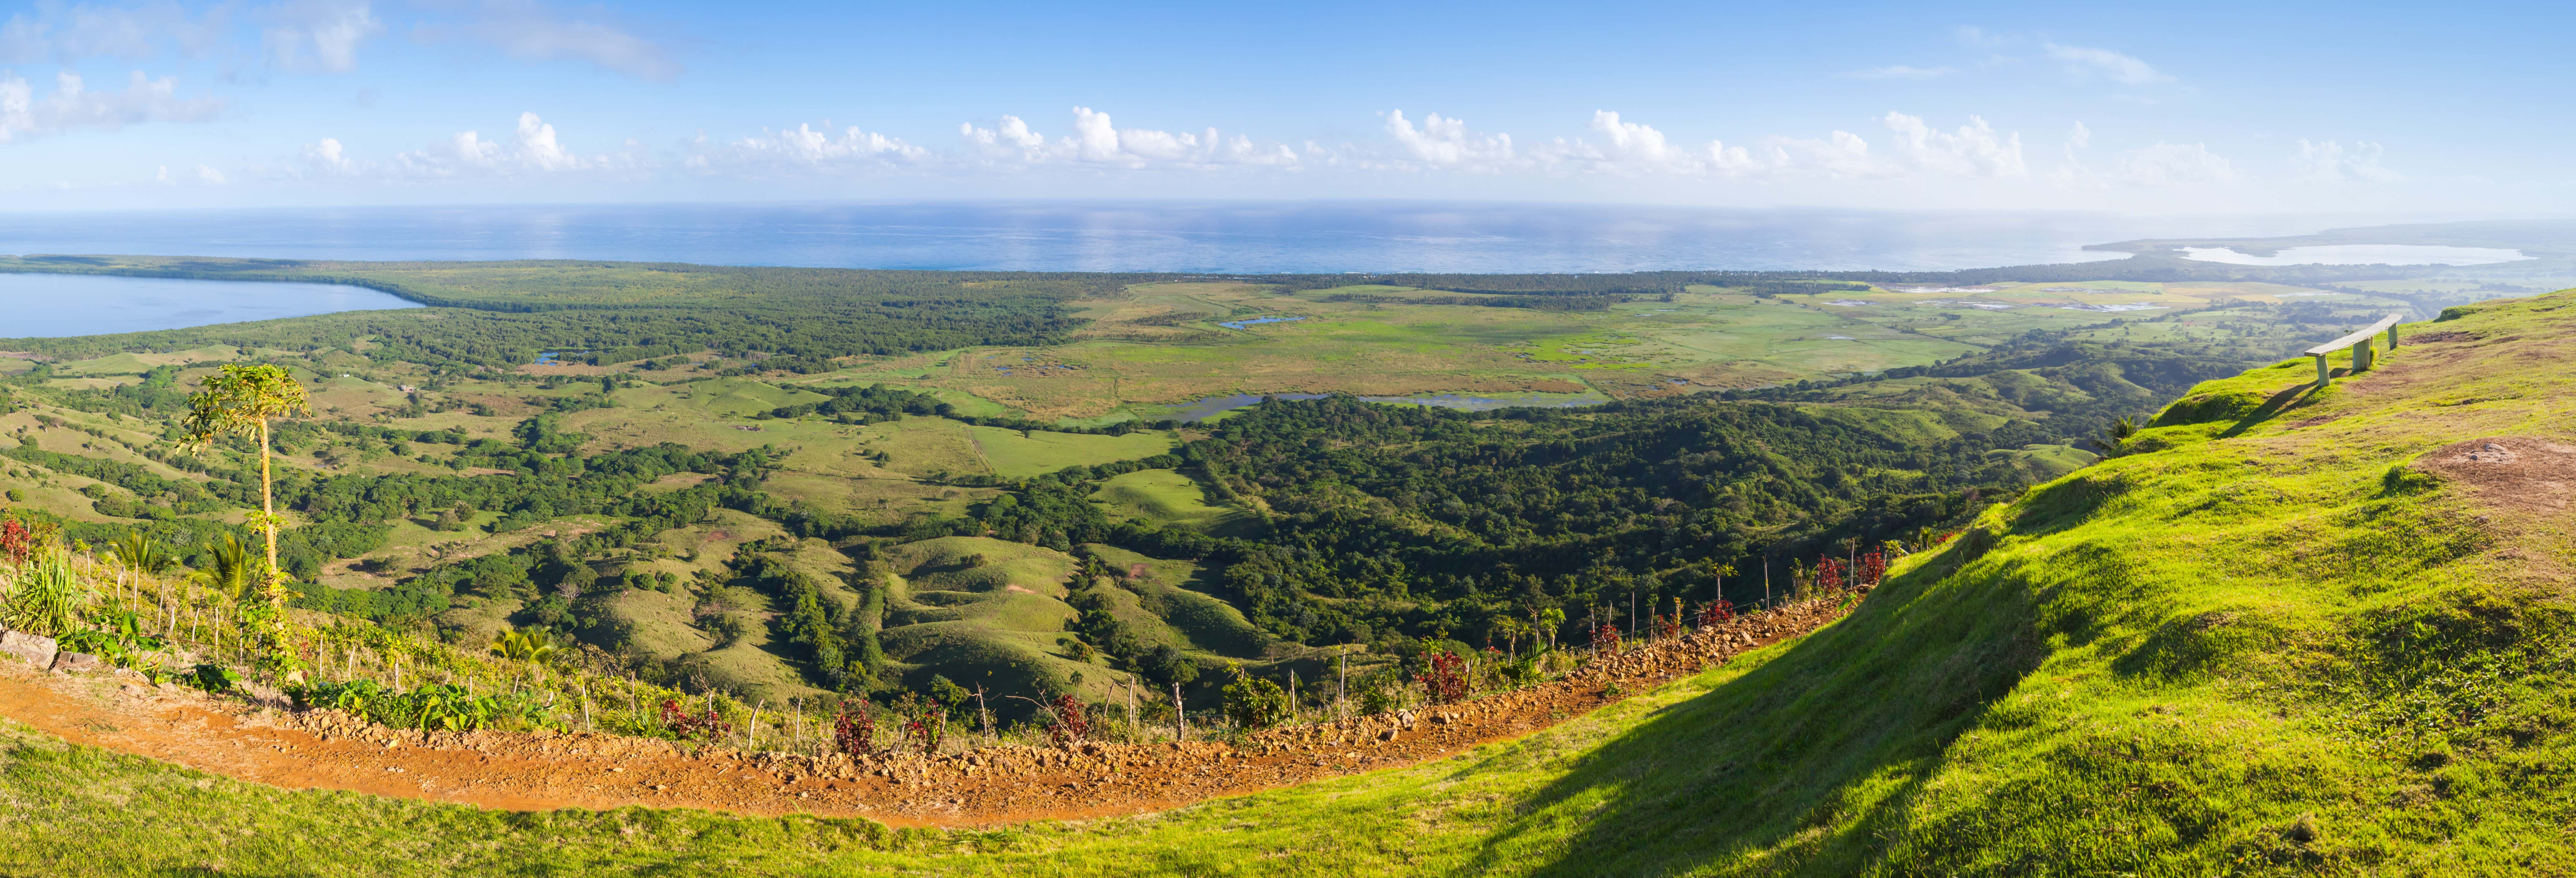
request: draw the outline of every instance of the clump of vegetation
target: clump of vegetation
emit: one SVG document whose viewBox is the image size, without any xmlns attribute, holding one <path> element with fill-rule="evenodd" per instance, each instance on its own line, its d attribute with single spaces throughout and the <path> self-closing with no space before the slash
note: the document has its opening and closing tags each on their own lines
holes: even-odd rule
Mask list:
<svg viewBox="0 0 2576 878">
<path fill-rule="evenodd" d="M 1276 683 L 1247 674 L 1240 665 L 1230 664 L 1227 669 L 1233 679 L 1222 688 L 1224 716 L 1238 729 L 1266 729 L 1288 721 L 1292 712 L 1292 706 L 1284 689 Z"/>
</svg>

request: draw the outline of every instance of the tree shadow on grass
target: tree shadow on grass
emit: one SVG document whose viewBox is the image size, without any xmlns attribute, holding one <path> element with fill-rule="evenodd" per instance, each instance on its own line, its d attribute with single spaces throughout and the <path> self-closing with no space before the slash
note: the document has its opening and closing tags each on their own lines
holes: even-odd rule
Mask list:
<svg viewBox="0 0 2576 878">
<path fill-rule="evenodd" d="M 1982 567 L 1969 577 L 1935 581 L 1953 565 L 1928 565 L 1874 593 L 1850 618 L 1789 646 L 1775 657 L 1697 697 L 1665 708 L 1581 757 L 1569 772 L 1531 797 L 1486 842 L 1472 871 L 1523 871 L 1546 876 L 1674 874 L 1712 867 L 1837 874 L 1865 871 L 1902 835 L 1908 801 L 1944 762 L 1949 744 L 2039 665 L 2047 652 L 2034 623 L 2035 596 L 2019 580 Z"/>
<path fill-rule="evenodd" d="M 2312 394 L 2318 389 L 2314 383 L 2303 383 L 2275 393 L 2262 404 L 2215 437 L 2219 439 L 2232 438 L 2242 434 L 2252 427 L 2268 420 Z M 2348 373 L 2349 369 L 2337 369 L 2332 374 L 2339 377 Z"/>
</svg>

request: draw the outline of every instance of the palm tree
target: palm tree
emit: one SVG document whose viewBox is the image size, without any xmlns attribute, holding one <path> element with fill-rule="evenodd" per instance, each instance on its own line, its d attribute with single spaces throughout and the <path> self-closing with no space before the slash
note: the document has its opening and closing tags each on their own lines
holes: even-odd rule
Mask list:
<svg viewBox="0 0 2576 878">
<path fill-rule="evenodd" d="M 191 409 L 184 426 L 186 438 L 192 445 L 207 446 L 226 434 L 255 434 L 260 454 L 263 507 L 257 518 L 266 540 L 265 588 L 272 607 L 280 611 L 280 624 L 286 592 L 277 560 L 277 532 L 279 520 L 274 510 L 269 422 L 273 419 L 311 411 L 307 391 L 286 368 L 274 365 L 227 364 L 215 375 L 202 380 L 203 391 L 191 396 Z"/>
<path fill-rule="evenodd" d="M 247 598 L 250 584 L 258 578 L 255 572 L 256 562 L 249 549 L 237 536 L 226 534 L 219 540 L 212 543 L 209 549 L 209 569 L 200 573 L 214 587 L 235 601 Z"/>
<path fill-rule="evenodd" d="M 130 570 L 139 574 L 153 574 L 170 566 L 175 560 L 154 541 L 140 531 L 130 531 L 110 544 L 110 554 Z"/>
<path fill-rule="evenodd" d="M 2102 437 L 2086 440 L 2091 444 L 2100 449 L 2105 457 L 2118 456 L 2124 452 L 2127 442 L 2140 430 L 2139 426 L 2129 417 L 2123 416 L 2118 418 L 2104 429 Z"/>
<path fill-rule="evenodd" d="M 541 667 L 563 649 L 553 642 L 553 632 L 548 629 L 537 628 L 514 631 L 506 631 L 497 636 L 490 646 L 490 650 L 506 660 L 525 662 Z"/>
</svg>

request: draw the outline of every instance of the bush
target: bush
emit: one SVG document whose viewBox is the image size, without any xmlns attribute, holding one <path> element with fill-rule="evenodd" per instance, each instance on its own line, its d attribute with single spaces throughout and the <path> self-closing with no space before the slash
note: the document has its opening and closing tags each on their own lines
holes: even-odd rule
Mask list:
<svg viewBox="0 0 2576 878">
<path fill-rule="evenodd" d="M 1252 677 L 1237 665 L 1228 665 L 1234 680 L 1223 687 L 1224 713 L 1239 729 L 1264 729 L 1285 722 L 1291 714 L 1291 705 L 1283 688 L 1269 680 Z"/>
</svg>

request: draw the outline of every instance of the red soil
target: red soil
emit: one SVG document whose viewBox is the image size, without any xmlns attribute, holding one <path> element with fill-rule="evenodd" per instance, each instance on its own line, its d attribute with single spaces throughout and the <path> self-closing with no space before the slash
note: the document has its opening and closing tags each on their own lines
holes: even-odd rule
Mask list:
<svg viewBox="0 0 2576 878">
<path fill-rule="evenodd" d="M 1062 749 L 1009 745 L 935 756 L 889 754 L 863 759 L 743 752 L 592 733 L 412 732 L 368 724 L 332 711 L 287 712 L 171 686 L 149 687 L 130 674 L 76 677 L 38 672 L 17 661 L 0 661 L 0 714 L 68 740 L 279 787 L 334 789 L 518 810 L 686 807 L 760 815 L 862 816 L 897 826 L 965 826 L 1131 814 L 1444 757 L 1488 742 L 1517 738 L 1616 700 L 1606 688 L 1633 693 L 1688 675 L 1759 645 L 1806 633 L 1842 615 L 1839 607 L 1820 603 L 1782 609 L 1594 659 L 1560 680 L 1451 705 L 1259 732 L 1241 746 L 1202 742 L 1132 745 L 1085 741 Z"/>
</svg>

